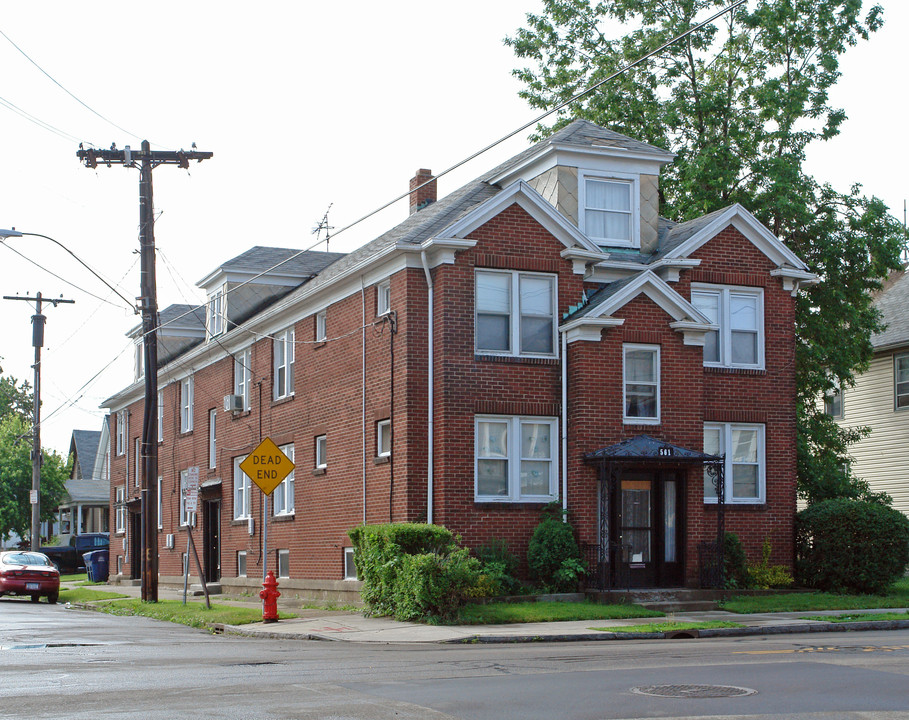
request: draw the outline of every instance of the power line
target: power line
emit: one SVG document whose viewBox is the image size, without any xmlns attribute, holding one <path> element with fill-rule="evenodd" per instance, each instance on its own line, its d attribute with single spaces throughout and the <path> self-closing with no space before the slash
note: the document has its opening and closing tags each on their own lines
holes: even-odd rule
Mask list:
<svg viewBox="0 0 909 720">
<path fill-rule="evenodd" d="M 139 136 L 123 128 L 95 110 L 80 99 L 66 88 L 54 78 L 39 65 L 7 35 L 0 29 L 0 34 L 36 68 L 69 96 L 85 108 L 98 117 L 112 126 L 128 135 L 137 139 L 141 139 Z"/>
<path fill-rule="evenodd" d="M 732 4 L 717 12 L 710 17 L 644 55 L 570 98 L 446 169 L 424 183 L 394 198 L 338 230 L 336 236 L 366 220 L 404 198 L 408 197 L 421 188 L 450 173 L 516 135 L 585 96 L 593 92 L 606 83 L 625 73 L 643 62 L 712 22 L 723 15 L 744 4 L 748 0 L 738 0 Z M 317 242 L 294 253 L 283 260 L 225 291 L 225 296 L 249 284 L 318 246 L 322 241 Z M 181 319 L 191 313 L 189 311 L 164 323 L 162 327 Z"/>
<path fill-rule="evenodd" d="M 36 125 L 43 129 L 47 130 L 67 140 L 74 141 L 79 141 L 79 138 L 68 133 L 40 119 L 24 110 L 5 98 L 0 97 L 0 105 L 2 105 Z"/>
</svg>

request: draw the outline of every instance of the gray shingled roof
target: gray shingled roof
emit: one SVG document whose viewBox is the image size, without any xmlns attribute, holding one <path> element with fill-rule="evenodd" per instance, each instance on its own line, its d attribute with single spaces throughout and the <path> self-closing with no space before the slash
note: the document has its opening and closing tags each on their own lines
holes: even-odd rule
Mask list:
<svg viewBox="0 0 909 720">
<path fill-rule="evenodd" d="M 885 330 L 872 336 L 871 341 L 874 348 L 882 348 L 905 344 L 909 344 L 909 272 L 905 269 L 893 273 L 874 301 L 874 305 L 881 313 L 886 326 Z"/>
<path fill-rule="evenodd" d="M 255 246 L 224 263 L 218 267 L 225 272 L 234 271 L 257 273 L 268 271 L 280 263 L 280 267 L 275 272 L 282 274 L 295 275 L 302 277 L 308 277 L 316 274 L 332 263 L 345 256 L 345 253 L 335 253 L 316 251 L 306 251 L 301 253 L 298 249 Z"/>
<path fill-rule="evenodd" d="M 671 255 L 672 251 L 703 229 L 732 206 L 728 206 L 691 220 L 673 225 L 665 230 L 665 237 L 660 239 L 659 250 L 653 255 L 652 260 L 656 260 Z"/>
<path fill-rule="evenodd" d="M 192 327 L 205 328 L 205 305 L 173 304 L 159 312 L 159 325 L 165 324 Z"/>
<path fill-rule="evenodd" d="M 109 483 L 102 478 L 84 477 L 66 480 L 65 487 L 71 503 L 106 503 L 110 498 L 110 488 Z"/>
<path fill-rule="evenodd" d="M 563 320 L 573 319 L 590 315 L 598 307 L 616 294 L 639 277 L 640 273 L 603 285 L 588 297 L 587 301 L 580 307 L 565 314 Z"/>
<path fill-rule="evenodd" d="M 77 461 L 80 467 L 81 475 L 86 475 L 91 476 L 94 466 L 97 454 L 101 436 L 101 431 L 77 430 L 73 430 L 70 451 L 75 452 Z"/>
<path fill-rule="evenodd" d="M 629 461 L 637 461 L 644 459 L 655 461 L 677 462 L 682 461 L 699 463 L 721 461 L 722 457 L 707 454 L 697 450 L 692 450 L 645 435 L 639 435 L 594 452 L 586 453 L 584 460 Z"/>
</svg>

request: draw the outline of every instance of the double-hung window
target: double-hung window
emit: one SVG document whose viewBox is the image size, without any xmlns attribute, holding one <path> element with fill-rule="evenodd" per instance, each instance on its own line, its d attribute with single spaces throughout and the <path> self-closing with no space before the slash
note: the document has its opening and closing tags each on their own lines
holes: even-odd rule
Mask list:
<svg viewBox="0 0 909 720">
<path fill-rule="evenodd" d="M 243 397 L 243 407 L 244 411 L 249 410 L 250 406 L 251 357 L 251 349 L 248 348 L 235 355 L 234 372 L 234 395 L 239 395 Z"/>
<path fill-rule="evenodd" d="M 135 473 L 135 486 L 140 487 L 142 483 L 141 458 L 141 439 L 137 437 L 134 440 L 134 451 L 135 461 L 134 459 L 135 467 L 134 466 Z"/>
<path fill-rule="evenodd" d="M 842 389 L 839 381 L 834 380 L 833 387 L 828 390 L 824 396 L 824 413 L 835 419 L 843 419 L 844 415 L 844 407 Z"/>
<path fill-rule="evenodd" d="M 322 435 L 315 437 L 315 446 L 314 450 L 315 458 L 315 469 L 323 469 L 327 467 L 327 435 Z"/>
<path fill-rule="evenodd" d="M 704 452 L 713 455 L 725 456 L 725 503 L 763 503 L 765 499 L 765 453 L 764 444 L 765 430 L 762 424 L 717 423 L 709 423 L 704 425 Z M 704 479 L 704 497 L 706 503 L 713 503 L 717 501 L 716 489 L 713 484 L 713 478 L 705 470 Z"/>
<path fill-rule="evenodd" d="M 126 453 L 127 431 L 127 414 L 125 410 L 116 412 L 116 452 L 117 456 L 121 456 Z"/>
<path fill-rule="evenodd" d="M 294 471 L 291 471 L 275 490 L 272 495 L 273 501 L 273 509 L 274 515 L 289 515 L 294 514 L 295 507 L 294 496 Z M 291 462 L 294 462 L 294 444 L 289 444 L 278 447 Z"/>
<path fill-rule="evenodd" d="M 903 354 L 894 356 L 894 408 L 897 410 L 909 408 L 909 354 Z"/>
<path fill-rule="evenodd" d="M 294 393 L 294 368 L 295 332 L 292 327 L 277 334 L 274 341 L 274 400 L 290 396 Z"/>
<path fill-rule="evenodd" d="M 207 328 L 210 337 L 218 336 L 224 332 L 226 328 L 226 310 L 227 298 L 224 291 L 224 285 L 213 292 L 210 296 L 207 306 Z"/>
<path fill-rule="evenodd" d="M 246 456 L 239 456 L 234 458 L 233 479 L 233 484 L 234 488 L 233 495 L 233 516 L 234 520 L 241 520 L 248 519 L 251 514 L 251 503 L 250 499 L 251 489 L 251 480 L 240 467 L 240 463 L 246 459 Z"/>
<path fill-rule="evenodd" d="M 476 311 L 475 326 L 476 352 L 521 356 L 555 356 L 556 314 L 556 279 L 554 275 L 505 271 L 476 270 L 475 300 Z"/>
<path fill-rule="evenodd" d="M 144 378 L 144 342 L 141 336 L 134 344 L 134 381 L 137 382 Z"/>
<path fill-rule="evenodd" d="M 635 217 L 636 208 L 638 204 L 635 200 L 635 180 L 613 177 L 597 177 L 587 176 L 582 173 L 579 179 L 579 205 L 581 209 L 581 228 L 592 241 L 603 246 L 639 247 Z"/>
<path fill-rule="evenodd" d="M 660 420 L 660 346 L 625 344 L 623 348 L 623 393 L 624 409 L 623 418 L 626 423 L 657 424 Z"/>
<path fill-rule="evenodd" d="M 181 392 L 180 419 L 181 433 L 186 433 L 193 430 L 194 392 L 194 378 L 191 376 L 181 381 Z"/>
<path fill-rule="evenodd" d="M 163 430 L 164 418 L 163 391 L 159 390 L 157 394 L 157 439 L 159 443 L 163 442 L 164 436 Z"/>
<path fill-rule="evenodd" d="M 159 531 L 163 529 L 163 491 L 162 487 L 163 481 L 163 477 L 159 475 L 157 485 L 157 523 Z"/>
<path fill-rule="evenodd" d="M 479 501 L 549 501 L 557 496 L 557 422 L 555 418 L 507 416 L 476 416 L 475 421 L 475 498 Z"/>
<path fill-rule="evenodd" d="M 323 342 L 327 340 L 327 310 L 322 310 L 315 315 L 315 342 Z"/>
<path fill-rule="evenodd" d="M 125 487 L 121 486 L 115 489 L 115 506 L 116 510 L 115 521 L 115 533 L 126 533 L 126 519 L 127 509 L 125 503 Z"/>
<path fill-rule="evenodd" d="M 377 284 L 376 314 L 379 316 L 389 313 L 391 310 L 391 296 L 390 279 Z"/>
<path fill-rule="evenodd" d="M 706 334 L 703 357 L 705 366 L 753 368 L 764 368 L 763 309 L 763 289 L 755 288 L 693 284 L 691 295 L 693 305 L 717 327 Z"/>
<path fill-rule="evenodd" d="M 209 412 L 209 440 L 208 457 L 209 455 L 208 465 L 209 469 L 215 469 L 217 465 L 217 428 L 216 423 L 217 413 L 216 409 L 211 409 Z"/>
</svg>

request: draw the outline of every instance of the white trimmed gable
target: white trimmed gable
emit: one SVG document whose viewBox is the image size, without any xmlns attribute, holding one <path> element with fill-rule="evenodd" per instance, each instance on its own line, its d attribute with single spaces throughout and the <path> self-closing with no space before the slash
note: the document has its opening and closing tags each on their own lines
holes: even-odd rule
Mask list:
<svg viewBox="0 0 909 720">
<path fill-rule="evenodd" d="M 704 333 L 717 328 L 710 320 L 654 273 L 648 270 L 641 273 L 630 281 L 626 285 L 578 318 L 568 320 L 560 326 L 560 330 L 566 333 L 568 343 L 579 340 L 598 341 L 602 330 L 606 328 L 621 325 L 624 319 L 611 317 L 614 313 L 643 293 L 671 317 L 670 328 L 684 334 L 684 344 L 689 345 L 704 345 Z"/>
</svg>

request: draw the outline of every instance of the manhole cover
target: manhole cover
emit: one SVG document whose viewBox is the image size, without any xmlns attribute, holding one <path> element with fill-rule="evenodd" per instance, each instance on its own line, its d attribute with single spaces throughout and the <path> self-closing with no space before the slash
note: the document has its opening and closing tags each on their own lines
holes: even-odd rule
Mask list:
<svg viewBox="0 0 909 720">
<path fill-rule="evenodd" d="M 639 694 L 661 697 L 674 698 L 718 698 L 739 697 L 756 694 L 756 690 L 741 687 L 718 685 L 697 685 L 687 684 L 685 685 L 656 685 L 637 687 L 632 688 L 632 692 Z"/>
</svg>

